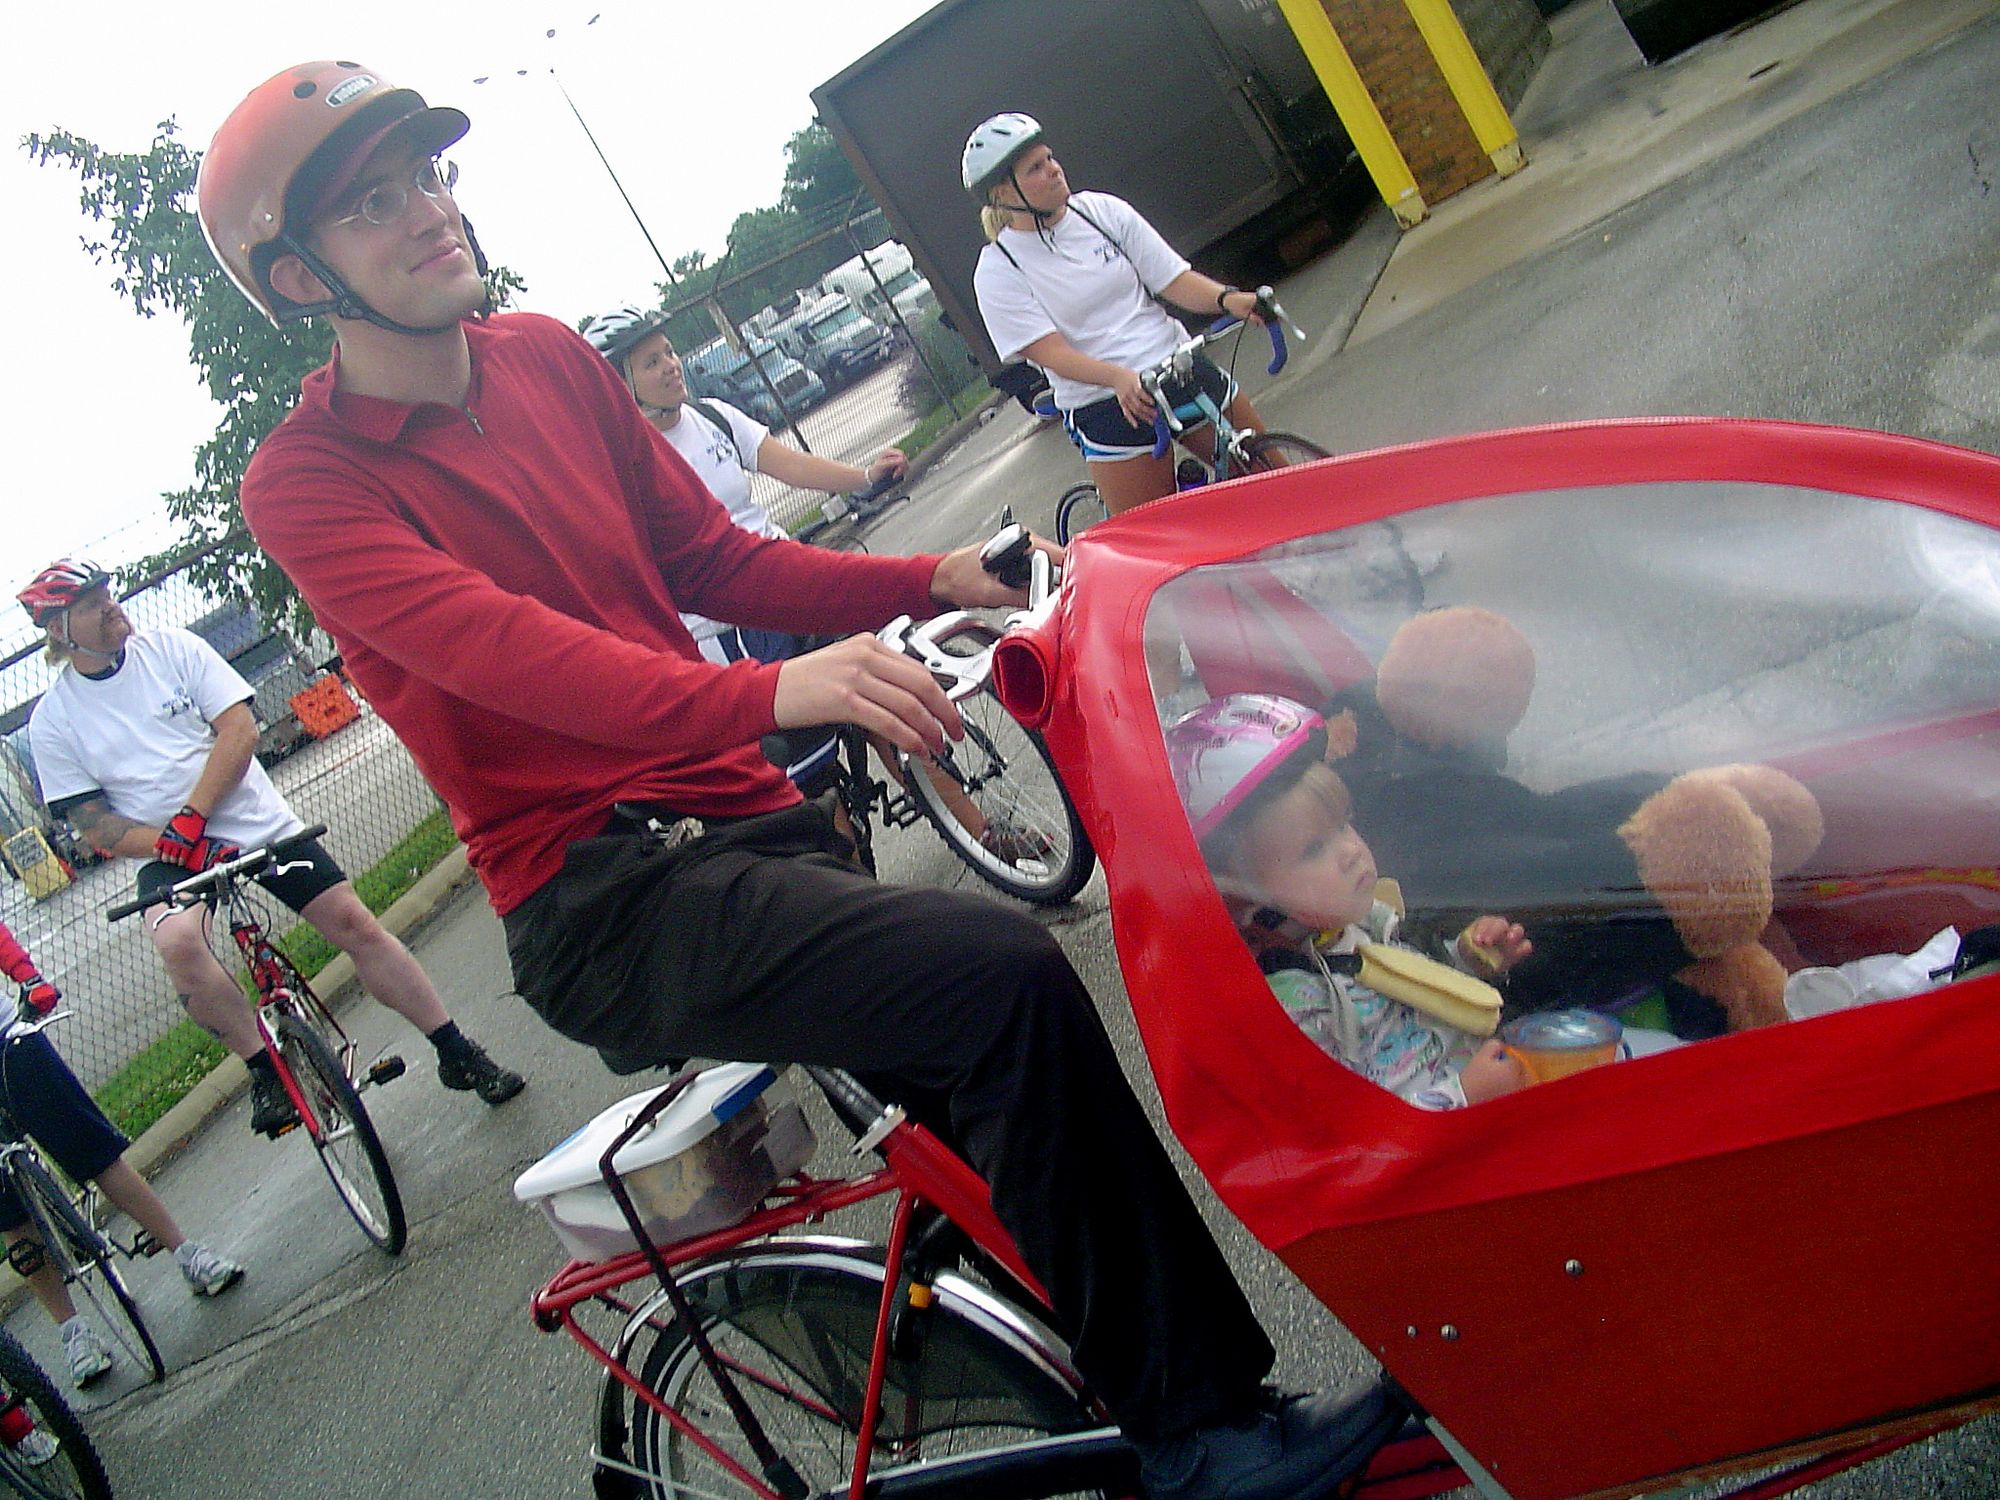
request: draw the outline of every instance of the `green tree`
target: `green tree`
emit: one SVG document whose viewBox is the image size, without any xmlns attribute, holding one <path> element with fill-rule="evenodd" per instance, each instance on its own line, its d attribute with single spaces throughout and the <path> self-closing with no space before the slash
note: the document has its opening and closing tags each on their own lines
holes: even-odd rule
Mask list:
<svg viewBox="0 0 2000 1500">
<path fill-rule="evenodd" d="M 850 213 L 873 207 L 849 161 L 827 129 L 816 120 L 790 137 L 785 148 L 787 162 L 780 204 L 787 209 L 810 216 L 835 209 Z"/>
<path fill-rule="evenodd" d="M 298 618 L 304 607 L 282 572 L 260 552 L 241 524 L 235 497 L 245 468 L 258 443 L 295 405 L 300 379 L 327 359 L 333 335 L 323 322 L 274 327 L 234 286 L 206 247 L 192 203 L 200 156 L 180 139 L 173 120 L 158 125 L 150 148 L 142 153 L 110 152 L 66 130 L 28 135 L 21 144 L 36 162 L 74 169 L 82 183 L 80 206 L 90 226 L 82 240 L 85 251 L 112 271 L 111 285 L 143 318 L 174 313 L 187 325 L 191 361 L 222 411 L 215 433 L 196 450 L 194 485 L 162 497 L 182 536 L 175 546 L 142 565 L 149 572 L 202 552 L 185 576 L 221 599 L 248 592 L 270 618 Z M 490 273 L 497 303 L 504 305 L 525 283 L 505 268 Z"/>
</svg>

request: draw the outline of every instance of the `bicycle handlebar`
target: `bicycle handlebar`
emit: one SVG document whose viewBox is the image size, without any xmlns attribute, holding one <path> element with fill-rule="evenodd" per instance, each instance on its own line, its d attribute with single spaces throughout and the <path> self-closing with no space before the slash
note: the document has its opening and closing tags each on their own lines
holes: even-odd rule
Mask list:
<svg viewBox="0 0 2000 1500">
<path fill-rule="evenodd" d="M 177 882 L 165 891 L 119 903 L 106 910 L 107 921 L 115 922 L 154 905 L 165 904 L 185 906 L 240 877 L 258 872 L 287 852 L 327 832 L 326 824 L 315 824 L 257 849 L 247 851 Z"/>
<path fill-rule="evenodd" d="M 1186 379 L 1192 374 L 1194 357 L 1210 344 L 1238 330 L 1245 320 L 1227 315 L 1214 321 L 1204 332 L 1182 343 L 1167 357 L 1140 373 L 1140 383 L 1155 403 L 1153 458 L 1164 456 L 1174 438 L 1185 426 L 1164 394 L 1167 382 Z M 1290 356 L 1284 327 L 1292 322 L 1268 285 L 1256 289 L 1257 305 L 1265 320 L 1263 324 L 1271 343 L 1272 357 L 1266 373 L 1276 375 L 1284 369 Z M 1304 334 L 1292 323 L 1292 336 L 1303 341 Z"/>
<path fill-rule="evenodd" d="M 42 1015 L 23 1003 L 17 1005 L 13 1027 L 8 1036 L 8 1040 L 13 1040 L 29 1035 L 38 1034 L 58 1022 L 73 1017 L 77 1012 L 73 1009 L 58 1009 Z"/>
</svg>

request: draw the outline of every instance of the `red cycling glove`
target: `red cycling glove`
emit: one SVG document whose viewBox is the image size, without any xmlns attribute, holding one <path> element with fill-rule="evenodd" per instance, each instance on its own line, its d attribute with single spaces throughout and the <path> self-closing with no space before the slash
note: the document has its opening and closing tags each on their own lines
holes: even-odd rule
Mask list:
<svg viewBox="0 0 2000 1500">
<path fill-rule="evenodd" d="M 19 996 L 21 1004 L 41 1015 L 46 1015 L 52 1011 L 60 1000 L 61 995 L 57 987 L 38 974 L 20 984 Z"/>
<path fill-rule="evenodd" d="M 198 872 L 231 858 L 240 852 L 236 845 L 206 836 L 207 817 L 191 806 L 185 806 L 163 827 L 154 847 L 158 859 Z"/>
</svg>

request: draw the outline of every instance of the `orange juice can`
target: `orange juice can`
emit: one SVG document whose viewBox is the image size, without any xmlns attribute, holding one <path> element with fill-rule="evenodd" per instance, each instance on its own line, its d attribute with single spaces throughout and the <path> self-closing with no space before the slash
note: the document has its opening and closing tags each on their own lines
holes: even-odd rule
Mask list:
<svg viewBox="0 0 2000 1500">
<path fill-rule="evenodd" d="M 1614 1018 L 1585 1008 L 1527 1014 L 1500 1027 L 1498 1037 L 1509 1053 L 1517 1058 L 1533 1083 L 1547 1082 L 1614 1061 L 1622 1036 L 1622 1024 Z"/>
</svg>

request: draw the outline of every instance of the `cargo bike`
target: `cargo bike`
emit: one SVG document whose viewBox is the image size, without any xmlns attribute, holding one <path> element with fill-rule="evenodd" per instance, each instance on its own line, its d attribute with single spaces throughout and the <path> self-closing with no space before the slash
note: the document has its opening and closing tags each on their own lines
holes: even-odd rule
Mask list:
<svg viewBox="0 0 2000 1500">
<path fill-rule="evenodd" d="M 2000 900 L 2000 459 L 1912 439 L 1795 424 L 1685 420 L 1604 423 L 1454 438 L 1292 468 L 1156 503 L 1095 527 L 1073 547 L 1060 588 L 995 648 L 1002 700 L 1047 739 L 1107 868 L 1118 958 L 1172 1129 L 1224 1202 L 1331 1309 L 1410 1395 L 1413 1417 L 1362 1478 L 1363 1496 L 1781 1495 L 1972 1421 L 2000 1404 L 2000 1211 L 1989 1188 L 2000 1165 L 2000 977 L 1982 956 Z M 1763 838 L 1764 878 L 1696 893 L 1752 925 L 1783 986 L 1777 1017 L 1719 1007 L 1692 966 L 1632 995 L 1579 984 L 1576 1005 L 1625 1024 L 1620 1060 L 1459 1109 L 1419 1109 L 1317 1046 L 1274 999 L 1240 896 L 1210 873 L 1167 754 L 1167 729 L 1216 697 L 1254 692 L 1324 710 L 1370 701 L 1410 608 L 1381 553 L 1408 543 L 1440 554 L 1426 604 L 1491 612 L 1533 643 L 1533 690 L 1504 743 L 1477 746 L 1481 774 L 1507 777 L 1526 801 L 1664 785 L 1711 766 L 1770 766 L 1809 795 L 1816 834 L 1792 863 Z M 536 1168 L 569 1170 L 532 1183 L 574 1258 L 533 1300 L 537 1323 L 575 1335 L 608 1370 L 594 1447 L 600 1495 L 1139 1496 L 1133 1460 L 1080 1379 L 974 1176 L 931 1136 L 840 1074 L 806 1069 L 872 1166 L 848 1175 L 808 1173 L 796 1108 L 768 1070 L 745 1064 L 630 1099 Z M 1414 925 L 1431 905 L 1515 914 L 1550 954 L 1655 920 L 1661 892 L 1584 868 L 1564 886 L 1560 838 L 1495 861 L 1480 804 L 1450 807 L 1461 842 L 1416 880 L 1386 861 Z M 1397 783 L 1395 756 L 1373 790 L 1351 760 L 1356 827 Z"/>
</svg>

